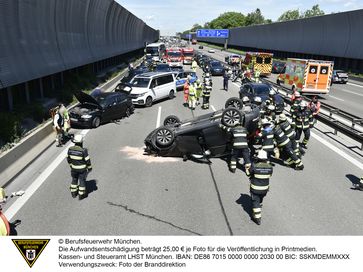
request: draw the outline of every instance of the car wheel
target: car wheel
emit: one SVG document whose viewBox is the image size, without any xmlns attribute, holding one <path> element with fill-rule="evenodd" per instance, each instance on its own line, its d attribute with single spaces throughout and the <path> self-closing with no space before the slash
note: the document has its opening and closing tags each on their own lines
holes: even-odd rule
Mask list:
<svg viewBox="0 0 363 272">
<path fill-rule="evenodd" d="M 225 108 L 229 108 L 232 107 L 238 109 L 242 109 L 243 105 L 243 101 L 242 103 L 241 99 L 234 97 L 232 97 L 227 100 L 225 104 Z"/>
<path fill-rule="evenodd" d="M 101 121 L 99 117 L 95 117 L 92 121 L 92 127 L 95 128 L 99 127 L 101 122 Z"/>
<path fill-rule="evenodd" d="M 239 124 L 242 124 L 243 119 L 242 114 L 238 109 L 234 108 L 228 108 L 224 110 L 222 114 L 221 119 L 222 124 L 228 127 L 233 127 Z"/>
<path fill-rule="evenodd" d="M 173 143 L 174 139 L 174 132 L 168 128 L 166 127 L 162 127 L 158 129 L 156 133 L 156 144 L 160 147 L 165 147 L 169 146 Z"/>
<path fill-rule="evenodd" d="M 129 107 L 128 106 L 125 113 L 126 117 L 130 117 L 131 113 L 131 111 Z"/>
<path fill-rule="evenodd" d="M 164 123 L 164 126 L 172 126 L 176 124 L 180 124 L 181 123 L 180 119 L 176 116 L 172 115 L 168 116 L 164 119 L 163 125 Z"/>
<path fill-rule="evenodd" d="M 152 96 L 151 98 L 150 96 L 146 98 L 145 105 L 147 107 L 151 107 L 152 105 L 152 101 L 153 103 Z"/>
<path fill-rule="evenodd" d="M 169 99 L 173 99 L 175 97 L 174 90 L 171 90 L 169 93 Z"/>
</svg>

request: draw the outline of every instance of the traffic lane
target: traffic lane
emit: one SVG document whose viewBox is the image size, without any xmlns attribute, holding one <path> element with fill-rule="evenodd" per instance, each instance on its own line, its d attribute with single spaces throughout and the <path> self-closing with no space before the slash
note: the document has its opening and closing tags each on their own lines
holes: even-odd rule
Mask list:
<svg viewBox="0 0 363 272">
<path fill-rule="evenodd" d="M 176 235 L 199 234 L 229 234 L 225 224 L 221 218 L 219 204 L 216 200 L 214 187 L 210 187 L 210 174 L 206 165 L 195 164 L 191 162 L 183 163 L 180 159 L 176 162 L 155 164 L 131 159 L 124 147 L 141 147 L 148 132 L 155 128 L 155 120 L 158 109 L 157 104 L 151 108 L 138 111 L 137 123 L 132 121 L 137 115 L 117 126 L 105 126 L 90 133 L 87 137 L 87 141 L 94 169 L 88 179 L 93 191 L 86 200 L 80 201 L 71 199 L 69 191 L 69 168 L 65 161 L 56 169 L 48 180 L 36 193 L 15 217 L 23 221 L 22 225 L 18 227 L 18 234 L 80 234 L 126 234 L 164 234 Z M 181 108 L 182 118 L 191 118 L 191 113 L 182 108 L 182 98 L 179 94 L 177 99 L 160 103 L 166 109 L 165 114 L 175 113 L 175 109 Z M 201 199 L 202 194 L 207 197 Z"/>
<path fill-rule="evenodd" d="M 271 179 L 271 189 L 264 201 L 263 216 L 263 224 L 257 228 L 255 224 L 251 222 L 249 215 L 251 204 L 249 194 L 249 180 L 242 171 L 233 174 L 229 173 L 226 162 L 218 159 L 212 160 L 212 167 L 217 184 L 233 233 L 237 235 L 310 235 L 336 235 L 361 234 L 362 230 L 358 227 L 362 224 L 362 212 L 358 210 L 360 195 L 359 191 L 351 190 L 349 180 L 346 175 L 359 175 L 360 169 L 356 167 L 323 145 L 312 137 L 307 153 L 303 158 L 305 166 L 304 171 L 297 171 L 278 164 L 274 167 L 274 173 Z M 223 91 L 213 97 L 220 100 L 218 105 L 223 105 L 226 98 L 220 94 L 230 94 Z M 223 79 L 216 77 L 212 80 L 218 85 L 222 83 Z M 346 210 L 352 208 L 352 213 L 347 213 Z"/>
</svg>

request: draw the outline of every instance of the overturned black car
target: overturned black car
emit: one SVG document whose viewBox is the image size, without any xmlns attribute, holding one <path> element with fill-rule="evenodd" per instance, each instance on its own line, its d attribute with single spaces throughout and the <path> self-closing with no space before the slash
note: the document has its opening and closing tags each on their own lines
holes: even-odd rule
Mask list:
<svg viewBox="0 0 363 272">
<path fill-rule="evenodd" d="M 204 156 L 208 149 L 208 157 L 223 157 L 229 154 L 232 146 L 229 134 L 220 128 L 220 123 L 225 126 L 232 127 L 240 123 L 248 130 L 249 138 L 253 138 L 256 134 L 259 120 L 259 109 L 256 105 L 250 112 L 244 112 L 241 110 L 242 106 L 241 100 L 237 98 L 229 98 L 225 104 L 226 109 L 207 114 L 188 120 L 181 122 L 177 116 L 168 116 L 164 121 L 164 126 L 158 128 L 152 131 L 145 139 L 145 152 L 150 155 L 169 157 L 187 157 L 195 155 Z"/>
</svg>

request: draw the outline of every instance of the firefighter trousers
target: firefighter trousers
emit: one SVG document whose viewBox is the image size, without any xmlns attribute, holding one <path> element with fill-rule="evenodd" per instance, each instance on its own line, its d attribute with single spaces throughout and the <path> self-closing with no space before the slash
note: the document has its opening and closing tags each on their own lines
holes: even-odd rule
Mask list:
<svg viewBox="0 0 363 272">
<path fill-rule="evenodd" d="M 208 96 L 203 96 L 203 103 L 202 108 L 205 109 L 209 109 L 209 101 L 210 97 Z"/>
<path fill-rule="evenodd" d="M 262 205 L 263 200 L 267 193 L 261 194 L 256 194 L 252 192 L 250 192 L 251 196 L 252 204 L 252 217 L 256 219 L 261 218 L 262 207 L 261 203 Z"/>
<path fill-rule="evenodd" d="M 242 157 L 244 161 L 245 166 L 251 166 L 250 153 L 248 148 L 244 148 L 242 149 L 236 149 L 231 152 L 230 163 L 229 161 L 229 166 L 231 170 L 236 170 L 237 163 L 238 159 Z"/>
<path fill-rule="evenodd" d="M 301 128 L 297 128 L 296 131 L 296 141 L 300 141 L 300 139 L 303 132 L 304 134 L 304 138 L 302 142 L 303 145 L 307 145 L 308 142 L 310 138 L 310 128 L 305 129 Z"/>
<path fill-rule="evenodd" d="M 288 142 L 287 144 L 282 147 L 281 146 L 282 152 L 282 159 L 288 158 L 287 159 L 285 162 L 287 165 L 291 165 L 291 164 L 295 163 L 296 166 L 298 166 L 302 165 L 302 163 L 301 161 L 294 151 L 293 151 L 291 142 Z"/>
<path fill-rule="evenodd" d="M 86 183 L 87 171 L 78 172 L 76 171 L 71 171 L 72 182 L 70 187 L 71 193 L 77 193 L 80 195 L 85 195 L 86 193 Z"/>
</svg>

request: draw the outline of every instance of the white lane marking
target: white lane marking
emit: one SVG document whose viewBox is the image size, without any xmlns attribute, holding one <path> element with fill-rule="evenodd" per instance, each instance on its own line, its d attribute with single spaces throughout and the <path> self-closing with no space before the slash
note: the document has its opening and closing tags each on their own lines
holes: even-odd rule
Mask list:
<svg viewBox="0 0 363 272">
<path fill-rule="evenodd" d="M 339 89 L 342 91 L 356 95 L 361 96 L 363 97 L 363 94 L 361 94 L 345 89 Z"/>
<path fill-rule="evenodd" d="M 158 128 L 160 126 L 161 112 L 161 108 L 163 107 L 159 106 L 158 111 L 157 120 L 156 124 L 156 128 Z"/>
<path fill-rule="evenodd" d="M 211 106 L 212 110 L 215 111 L 217 110 L 215 108 L 212 104 Z"/>
<path fill-rule="evenodd" d="M 333 151 L 347 160 L 362 170 L 363 170 L 363 163 L 360 162 L 349 155 L 333 145 L 326 140 L 315 134 L 316 133 L 311 132 L 311 136 L 313 137 L 329 148 Z"/>
<path fill-rule="evenodd" d="M 355 86 L 361 88 L 363 88 L 363 85 L 360 85 L 348 82 L 347 84 L 350 85 Z"/>
<path fill-rule="evenodd" d="M 335 99 L 342 101 L 345 101 L 343 99 L 339 98 L 336 97 L 329 94 L 328 96 Z"/>
<path fill-rule="evenodd" d="M 238 83 L 233 82 L 233 84 L 239 88 L 240 88 L 240 85 L 236 84 Z"/>
</svg>

